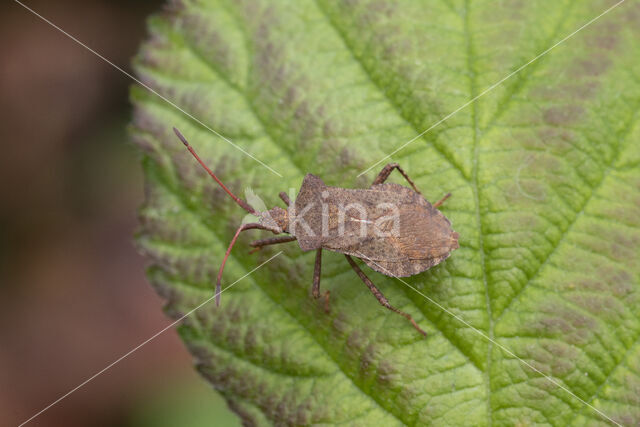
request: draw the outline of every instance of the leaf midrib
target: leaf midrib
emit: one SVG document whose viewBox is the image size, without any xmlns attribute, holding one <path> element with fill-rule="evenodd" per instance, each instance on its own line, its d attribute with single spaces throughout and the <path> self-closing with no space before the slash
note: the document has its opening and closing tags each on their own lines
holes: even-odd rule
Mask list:
<svg viewBox="0 0 640 427">
<path fill-rule="evenodd" d="M 475 214 L 478 230 L 478 249 L 480 254 L 482 275 L 482 281 L 485 291 L 485 302 L 487 310 L 488 331 L 487 332 L 488 338 L 485 367 L 484 372 L 486 400 L 487 424 L 491 427 L 493 414 L 491 399 L 492 395 L 491 384 L 491 364 L 492 348 L 494 336 L 493 325 L 491 310 L 491 302 L 487 278 L 486 257 L 484 246 L 484 234 L 480 209 L 480 205 L 478 185 L 478 171 L 479 167 L 478 144 L 478 137 L 477 102 L 472 102 L 471 109 L 473 140 L 473 152 L 471 182 L 474 198 L 475 210 Z M 470 0 L 465 0 L 464 25 L 464 32 L 466 47 L 467 69 L 467 73 L 469 77 L 469 98 L 474 99 L 477 95 L 476 71 L 474 66 L 476 54 L 472 43 L 470 17 Z"/>
</svg>

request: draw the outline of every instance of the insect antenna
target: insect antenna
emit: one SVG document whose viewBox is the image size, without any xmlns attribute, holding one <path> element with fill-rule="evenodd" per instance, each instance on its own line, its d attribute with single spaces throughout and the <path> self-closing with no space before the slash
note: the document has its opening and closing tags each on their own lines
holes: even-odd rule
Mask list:
<svg viewBox="0 0 640 427">
<path fill-rule="evenodd" d="M 256 215 L 257 211 L 251 206 L 247 202 L 233 194 L 222 182 L 201 159 L 186 139 L 177 128 L 173 127 L 174 132 L 181 141 L 189 151 L 200 164 L 208 173 L 222 188 L 228 195 L 236 201 L 236 203 L 249 213 Z"/>
<path fill-rule="evenodd" d="M 241 232 L 246 230 L 253 229 L 265 229 L 264 225 L 257 223 L 247 223 L 241 225 L 236 231 L 231 241 L 225 254 L 217 276 L 216 285 L 215 296 L 216 306 L 219 306 L 220 302 L 221 284 L 221 280 L 223 272 L 226 262 L 235 243 Z"/>
</svg>

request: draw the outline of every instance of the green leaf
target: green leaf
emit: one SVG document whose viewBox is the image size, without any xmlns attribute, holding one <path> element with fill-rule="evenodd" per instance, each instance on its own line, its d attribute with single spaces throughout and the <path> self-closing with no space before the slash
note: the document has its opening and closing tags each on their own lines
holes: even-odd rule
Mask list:
<svg viewBox="0 0 640 427">
<path fill-rule="evenodd" d="M 269 236 L 260 231 L 245 232 L 232 253 L 222 286 L 227 286 L 281 250 L 285 252 L 223 293 L 221 308 L 208 303 L 185 320 L 179 330 L 199 369 L 248 424 L 305 424 L 318 423 L 438 425 L 606 425 L 608 421 L 576 397 L 624 425 L 640 424 L 640 93 L 640 3 L 626 1 L 394 155 L 430 201 L 452 192 L 442 209 L 459 233 L 461 246 L 445 263 L 406 280 L 450 314 L 396 280 L 362 267 L 395 306 L 412 314 L 429 335 L 425 340 L 401 317 L 381 307 L 339 253 L 324 252 L 321 288 L 331 291 L 331 313 L 309 296 L 315 254 L 301 252 L 295 241 L 248 255 L 248 241 Z M 140 213 L 139 245 L 153 262 L 148 277 L 167 302 L 168 315 L 176 318 L 211 297 L 217 270 L 229 240 L 245 213 L 205 174 L 170 130 L 176 125 L 229 187 L 241 195 L 247 185 L 269 206 L 282 206 L 277 192 L 298 188 L 307 171 L 320 176 L 330 185 L 365 188 L 383 164 L 357 179 L 358 174 L 612 6 L 612 0 L 507 1 L 388 1 L 181 0 L 150 21 L 150 36 L 134 63 L 141 80 L 284 176 L 277 176 L 142 87 L 132 88 L 135 114 L 131 132 L 142 150 L 148 195 Z M 552 378 L 556 385 L 523 362 Z"/>
</svg>

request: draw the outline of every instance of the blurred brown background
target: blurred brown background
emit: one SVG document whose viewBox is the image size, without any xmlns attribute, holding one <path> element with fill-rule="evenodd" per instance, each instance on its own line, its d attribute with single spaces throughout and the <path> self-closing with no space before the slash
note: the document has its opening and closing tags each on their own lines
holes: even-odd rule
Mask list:
<svg viewBox="0 0 640 427">
<path fill-rule="evenodd" d="M 0 425 L 18 425 L 170 323 L 161 311 L 162 303 L 144 278 L 145 261 L 134 250 L 131 238 L 136 226 L 136 210 L 142 199 L 142 178 L 136 151 L 127 138 L 126 127 L 131 115 L 127 89 L 133 81 L 11 0 L 0 5 L 0 139 L 2 143 L 0 167 Z M 172 328 L 32 421 L 29 425 L 48 426 L 121 425 L 125 426 L 214 425 L 238 424 L 221 399 L 192 369 L 191 359 Z M 126 70 L 145 33 L 145 17 L 162 7 L 160 0 L 128 1 L 101 0 L 52 2 L 28 0 L 24 3 Z"/>
</svg>

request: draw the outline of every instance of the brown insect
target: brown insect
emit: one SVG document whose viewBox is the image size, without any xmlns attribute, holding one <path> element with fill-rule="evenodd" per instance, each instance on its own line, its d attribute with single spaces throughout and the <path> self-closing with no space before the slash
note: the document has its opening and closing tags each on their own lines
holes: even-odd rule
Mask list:
<svg viewBox="0 0 640 427">
<path fill-rule="evenodd" d="M 445 260 L 453 250 L 458 248 L 458 233 L 452 230 L 450 221 L 437 209 L 451 194 L 449 193 L 432 205 L 421 194 L 407 174 L 395 163 L 389 163 L 381 171 L 368 189 L 348 189 L 326 186 L 321 179 L 307 173 L 293 205 L 284 191 L 278 194 L 288 208 L 275 207 L 264 212 L 259 212 L 242 199 L 233 194 L 203 162 L 181 133 L 174 127 L 174 132 L 196 159 L 209 174 L 236 203 L 249 213 L 258 217 L 258 222 L 242 224 L 235 233 L 225 254 L 217 276 L 216 289 L 216 305 L 220 303 L 221 278 L 227 259 L 240 233 L 250 229 L 261 229 L 287 235 L 257 240 L 249 244 L 257 250 L 268 245 L 297 241 L 303 251 L 316 250 L 312 294 L 315 299 L 320 297 L 321 256 L 323 249 L 344 254 L 349 264 L 383 306 L 407 318 L 421 334 L 426 335 L 409 314 L 394 308 L 353 260 L 352 256 L 359 258 L 374 270 L 391 277 L 404 277 L 418 274 Z M 411 184 L 412 189 L 393 183 L 384 183 L 394 168 Z M 325 291 L 325 310 L 328 311 L 329 291 Z"/>
</svg>

